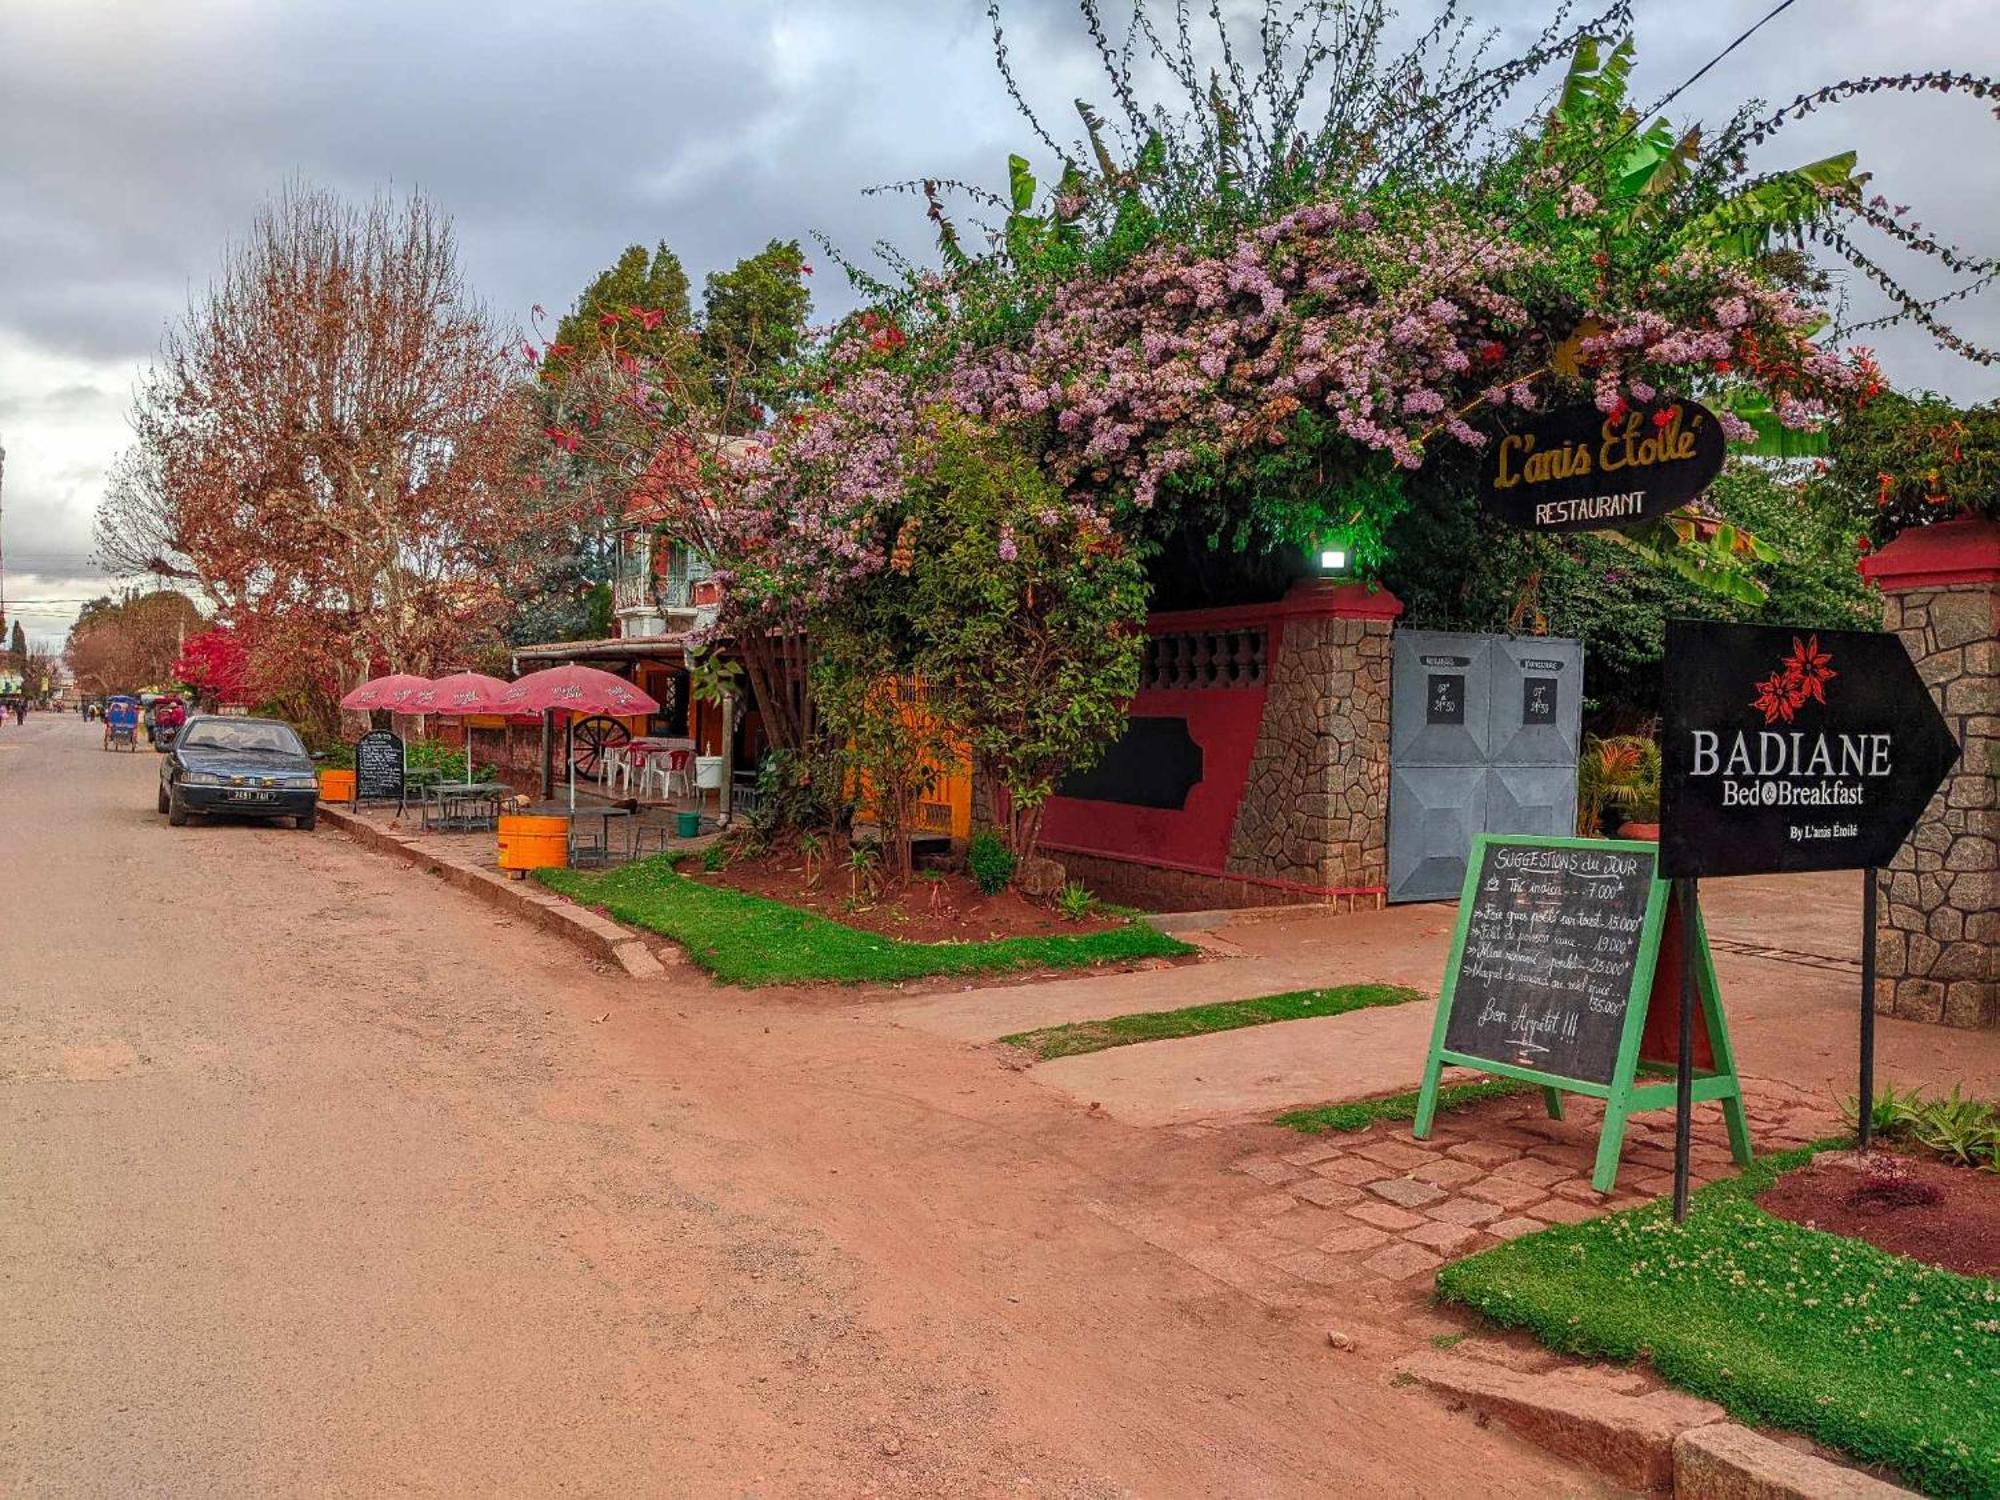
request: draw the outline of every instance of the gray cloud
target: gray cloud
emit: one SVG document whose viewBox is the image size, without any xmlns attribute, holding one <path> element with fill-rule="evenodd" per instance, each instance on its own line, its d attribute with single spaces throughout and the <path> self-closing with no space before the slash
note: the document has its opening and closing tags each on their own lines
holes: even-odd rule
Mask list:
<svg viewBox="0 0 2000 1500">
<path fill-rule="evenodd" d="M 1006 153 L 1033 144 L 992 67 L 982 3 L 961 0 L 203 0 L 0 0 L 0 440 L 7 444 L 6 553 L 82 558 L 103 469 L 123 441 L 122 410 L 133 374 L 262 200 L 295 175 L 359 194 L 420 186 L 456 217 L 467 275 L 501 315 L 524 322 L 535 302 L 557 311 L 627 243 L 667 238 L 698 278 L 773 239 L 822 230 L 855 254 L 883 236 L 920 252 L 930 237 L 917 203 L 860 196 L 864 186 L 928 173 L 1000 184 Z M 1794 8 L 1674 106 L 1676 117 L 1721 115 L 1747 94 L 1780 99 L 1837 75 L 1939 66 L 2000 72 L 2000 40 L 1981 0 L 1823 0 Z M 1894 98 L 1863 101 L 1784 133 L 1769 160 L 1786 165 L 1854 143 L 1894 199 L 1917 203 L 1941 234 L 1975 246 L 2000 243 L 2000 164 L 1991 117 L 1967 102 Z M 1025 89 L 1063 138 L 1079 92 L 1109 103 L 1070 0 L 1010 0 L 1012 58 Z M 1768 7 L 1760 0 L 1673 5 L 1641 0 L 1639 95 L 1663 94 Z M 2000 394 L 2000 377 L 1937 353 L 1919 333 L 1879 340 L 1892 377 L 1980 400 Z M 1472 8 L 1516 33 L 1543 11 L 1520 0 L 1489 0 Z M 1989 297 L 1958 318 L 1974 336 L 2000 343 L 2000 303 Z M 822 265 L 814 287 L 823 314 L 848 304 L 834 267 Z M 1411 0 L 1412 26 L 1431 8 Z"/>
</svg>

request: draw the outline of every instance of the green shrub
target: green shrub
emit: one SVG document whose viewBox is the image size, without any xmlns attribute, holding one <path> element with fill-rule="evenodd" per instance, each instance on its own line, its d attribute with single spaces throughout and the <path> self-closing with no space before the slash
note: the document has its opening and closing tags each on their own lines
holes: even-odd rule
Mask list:
<svg viewBox="0 0 2000 1500">
<path fill-rule="evenodd" d="M 1892 1087 L 1885 1087 L 1877 1094 L 1874 1107 L 1872 1131 L 1876 1138 L 1907 1137 L 1910 1126 L 1923 1102 L 1921 1090 L 1914 1088 L 1902 1094 Z M 1850 1096 L 1842 1102 L 1841 1113 L 1845 1124 L 1852 1131 L 1858 1132 L 1860 1117 L 1858 1096 Z"/>
<path fill-rule="evenodd" d="M 722 843 L 718 842 L 709 845 L 702 853 L 701 861 L 703 870 L 710 873 L 721 871 L 726 865 L 728 861 L 727 851 Z"/>
<path fill-rule="evenodd" d="M 1955 1084 L 1950 1095 L 1924 1101 L 1918 1106 L 1909 1128 L 1917 1141 L 1946 1160 L 1962 1165 L 1980 1165 L 1993 1161 L 1995 1140 L 2000 1136 L 2000 1118 L 1991 1104 L 1981 1100 L 1964 1098 Z"/>
<path fill-rule="evenodd" d="M 1880 1139 L 1918 1145 L 1951 1163 L 2000 1171 L 2000 1107 L 1989 1101 L 1965 1097 L 1957 1084 L 1948 1095 L 1927 1096 L 1917 1088 L 1902 1092 L 1886 1087 L 1876 1095 L 1873 1117 L 1873 1133 Z M 1851 1096 L 1842 1103 L 1842 1115 L 1851 1129 L 1859 1123 L 1858 1098 Z"/>
<path fill-rule="evenodd" d="M 464 747 L 435 739 L 413 738 L 405 742 L 405 761 L 408 769 L 414 771 L 434 771 L 455 778 L 466 774 L 467 762 Z M 472 779 L 497 776 L 497 766 L 475 762 L 472 766 Z"/>
<path fill-rule="evenodd" d="M 1056 906 L 1061 916 L 1068 921 L 1081 921 L 1093 911 L 1097 904 L 1097 899 L 1081 882 L 1069 882 L 1062 887 L 1056 898 Z"/>
<path fill-rule="evenodd" d="M 966 857 L 968 872 L 980 890 L 989 895 L 997 894 L 1008 886 L 1015 873 L 1016 860 L 997 833 L 990 830 L 979 830 L 969 840 Z"/>
</svg>

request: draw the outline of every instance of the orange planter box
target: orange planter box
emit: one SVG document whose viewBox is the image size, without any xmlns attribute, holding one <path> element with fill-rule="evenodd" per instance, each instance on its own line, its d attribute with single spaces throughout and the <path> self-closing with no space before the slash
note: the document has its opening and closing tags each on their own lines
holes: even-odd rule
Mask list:
<svg viewBox="0 0 2000 1500">
<path fill-rule="evenodd" d="M 511 872 L 568 866 L 568 819 L 557 816 L 515 814 L 500 816 L 497 827 L 497 861 L 500 868 Z"/>
<path fill-rule="evenodd" d="M 352 802 L 355 792 L 356 774 L 353 770 L 323 769 L 318 774 L 320 800 L 329 803 Z"/>
</svg>

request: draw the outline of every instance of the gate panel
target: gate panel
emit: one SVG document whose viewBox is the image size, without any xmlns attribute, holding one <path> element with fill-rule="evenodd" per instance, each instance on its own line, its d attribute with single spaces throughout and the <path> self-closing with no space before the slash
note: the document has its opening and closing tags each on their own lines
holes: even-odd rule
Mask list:
<svg viewBox="0 0 2000 1500">
<path fill-rule="evenodd" d="M 1573 640 L 1495 637 L 1491 642 L 1492 685 L 1488 752 L 1491 765 L 1575 766 L 1579 754 L 1583 671 L 1581 643 Z M 1490 831 L 1525 832 L 1515 829 Z"/>
<path fill-rule="evenodd" d="M 1485 832 L 1542 836 L 1569 836 L 1574 833 L 1576 772 L 1573 764 L 1567 767 L 1497 766 L 1486 772 Z"/>
<path fill-rule="evenodd" d="M 1447 899 L 1460 891 L 1472 838 L 1485 826 L 1488 773 L 1482 766 L 1398 767 L 1392 763 L 1390 785 L 1389 877 L 1387 901 Z"/>
<path fill-rule="evenodd" d="M 1489 637 L 1438 632 L 1398 631 L 1395 637 L 1392 684 L 1391 762 L 1409 765 L 1468 765 L 1485 763 L 1491 727 Z"/>
<path fill-rule="evenodd" d="M 1388 901 L 1449 900 L 1459 895 L 1473 839 L 1479 832 L 1560 835 L 1572 832 L 1583 682 L 1583 655 L 1577 640 L 1399 630 L 1395 637 L 1391 706 L 1391 763 L 1388 847 Z"/>
</svg>

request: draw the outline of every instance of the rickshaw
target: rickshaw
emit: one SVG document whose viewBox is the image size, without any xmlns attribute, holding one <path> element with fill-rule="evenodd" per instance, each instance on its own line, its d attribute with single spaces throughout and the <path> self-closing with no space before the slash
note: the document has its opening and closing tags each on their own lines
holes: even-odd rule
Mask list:
<svg viewBox="0 0 2000 1500">
<path fill-rule="evenodd" d="M 153 748 L 161 753 L 170 752 L 177 734 L 188 718 L 186 705 L 178 696 L 169 694 L 159 697 L 150 705 L 149 730 Z"/>
<path fill-rule="evenodd" d="M 113 695 L 106 700 L 104 712 L 104 736 L 103 749 L 109 751 L 115 747 L 136 752 L 140 712 L 140 705 L 136 698 L 126 695 Z"/>
</svg>

